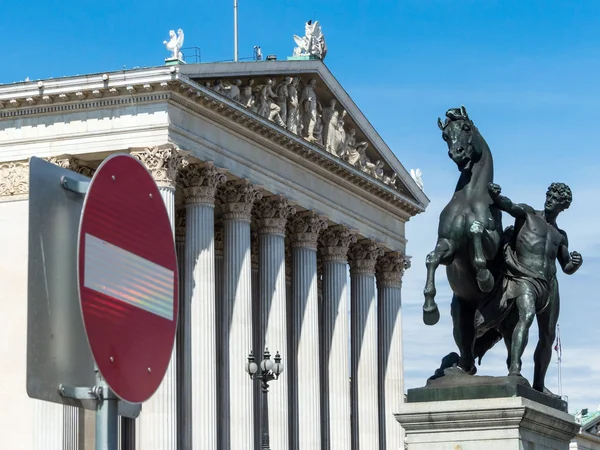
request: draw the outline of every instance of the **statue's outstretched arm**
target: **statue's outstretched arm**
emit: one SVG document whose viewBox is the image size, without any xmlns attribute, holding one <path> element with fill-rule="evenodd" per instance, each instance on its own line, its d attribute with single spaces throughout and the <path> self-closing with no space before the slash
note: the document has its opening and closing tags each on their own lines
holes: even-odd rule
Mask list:
<svg viewBox="0 0 600 450">
<path fill-rule="evenodd" d="M 525 218 L 527 214 L 528 210 L 533 211 L 532 208 L 525 204 L 517 204 L 513 203 L 510 199 L 504 196 L 500 195 L 501 189 L 499 185 L 492 183 L 488 183 L 488 191 L 495 205 L 500 209 L 506 212 L 512 216 L 516 218 Z"/>
</svg>

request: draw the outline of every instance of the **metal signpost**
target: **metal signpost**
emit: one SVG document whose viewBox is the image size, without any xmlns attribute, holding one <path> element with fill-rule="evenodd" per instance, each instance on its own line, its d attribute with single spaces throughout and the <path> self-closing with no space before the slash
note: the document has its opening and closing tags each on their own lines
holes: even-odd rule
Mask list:
<svg viewBox="0 0 600 450">
<path fill-rule="evenodd" d="M 28 359 L 27 390 L 30 397 L 96 410 L 96 450 L 117 450 L 118 414 L 136 418 L 141 404 L 153 395 L 158 388 L 168 367 L 175 339 L 178 307 L 178 280 L 175 244 L 170 220 L 156 183 L 143 165 L 130 155 L 116 154 L 104 160 L 91 179 L 36 158 L 31 159 L 30 185 L 35 191 L 30 190 L 30 247 L 28 313 Z"/>
</svg>

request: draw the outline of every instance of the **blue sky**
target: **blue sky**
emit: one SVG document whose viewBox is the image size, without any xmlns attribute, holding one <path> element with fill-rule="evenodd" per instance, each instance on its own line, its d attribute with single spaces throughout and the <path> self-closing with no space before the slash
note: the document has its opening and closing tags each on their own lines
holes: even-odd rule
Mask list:
<svg viewBox="0 0 600 450">
<path fill-rule="evenodd" d="M 410 221 L 407 227 L 408 253 L 413 256 L 413 267 L 406 273 L 404 285 L 404 313 L 406 388 L 421 386 L 445 354 L 453 349 L 448 307 L 450 296 L 443 269 L 438 272 L 438 298 L 443 318 L 436 327 L 425 327 L 421 321 L 422 291 L 425 273 L 424 257 L 435 245 L 438 214 L 450 198 L 459 172 L 449 159 L 435 120 L 449 108 L 464 104 L 490 146 L 495 160 L 495 179 L 513 199 L 541 207 L 546 187 L 553 181 L 564 181 L 574 189 L 574 203 L 558 221 L 569 234 L 571 248 L 583 252 L 584 267 L 572 277 L 560 276 L 562 301 L 561 326 L 563 349 L 563 393 L 569 396 L 571 410 L 600 405 L 600 363 L 596 350 L 600 337 L 600 313 L 596 274 L 600 269 L 600 213 L 596 207 L 600 192 L 597 181 L 600 165 L 596 120 L 600 96 L 600 32 L 600 3 L 596 1 L 428 0 L 380 1 L 239 1 L 239 57 L 252 57 L 252 46 L 261 45 L 264 54 L 276 54 L 281 60 L 293 52 L 293 34 L 303 34 L 304 21 L 311 18 L 321 21 L 329 49 L 326 64 L 408 170 L 419 166 L 431 204 L 426 212 Z M 4 2 L 0 25 L 5 41 L 0 83 L 158 65 L 169 55 L 162 44 L 171 29 L 185 29 L 185 47 L 200 46 L 204 62 L 233 59 L 233 1 L 215 2 L 113 1 L 28 1 L 26 14 L 20 2 Z M 484 361 L 479 373 L 504 375 L 504 346 L 498 345 Z M 531 377 L 531 354 L 536 341 L 534 334 L 524 361 L 525 375 Z M 548 386 L 556 392 L 556 366 L 553 361 L 548 376 Z"/>
</svg>

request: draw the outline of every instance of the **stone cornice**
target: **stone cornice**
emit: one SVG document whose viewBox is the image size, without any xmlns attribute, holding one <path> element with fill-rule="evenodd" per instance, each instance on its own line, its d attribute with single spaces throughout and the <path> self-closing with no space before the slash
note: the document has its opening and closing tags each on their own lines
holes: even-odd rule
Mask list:
<svg viewBox="0 0 600 450">
<path fill-rule="evenodd" d="M 374 274 L 377 261 L 384 253 L 384 249 L 371 239 L 363 239 L 350 247 L 348 253 L 348 260 L 350 267 L 350 271 L 351 275 L 362 274 L 372 275 Z"/>
<path fill-rule="evenodd" d="M 321 257 L 324 262 L 338 262 L 347 263 L 347 254 L 350 246 L 358 241 L 356 234 L 352 232 L 345 227 L 341 226 L 334 226 L 323 231 L 320 236 L 319 241 L 319 249 Z"/>
<path fill-rule="evenodd" d="M 210 206 L 214 206 L 216 191 L 218 187 L 227 181 L 227 177 L 211 163 L 206 163 L 202 164 L 190 164 L 178 172 L 177 177 L 177 184 L 182 188 L 183 194 L 184 204 L 200 204 Z"/>
<path fill-rule="evenodd" d="M 410 268 L 410 258 L 405 255 L 395 252 L 389 252 L 378 259 L 376 266 L 376 274 L 378 283 L 384 286 L 393 286 L 400 287 L 402 284 L 402 279 L 406 269 Z"/>
<path fill-rule="evenodd" d="M 424 206 L 412 199 L 401 185 L 398 190 L 343 160 L 332 155 L 320 147 L 284 129 L 253 112 L 180 74 L 177 67 L 153 68 L 66 78 L 41 81 L 40 87 L 36 81 L 0 86 L 0 118 L 11 118 L 117 107 L 121 105 L 171 101 L 190 109 L 205 114 L 207 110 L 236 124 L 245 132 L 251 131 L 278 146 L 283 147 L 313 164 L 314 169 L 321 168 L 406 212 L 408 217 L 423 212 Z"/>
<path fill-rule="evenodd" d="M 268 141 L 286 149 L 312 163 L 315 169 L 319 168 L 326 169 L 328 173 L 332 173 L 370 193 L 404 210 L 411 216 L 424 212 L 424 207 L 412 200 L 401 185 L 396 189 L 379 180 L 372 177 L 364 171 L 333 155 L 317 145 L 311 143 L 236 103 L 190 80 L 182 80 L 174 88 L 174 94 L 171 101 L 193 111 L 205 115 L 207 109 L 219 116 L 225 117 L 238 125 L 241 133 L 251 132 L 262 136 Z"/>
</svg>

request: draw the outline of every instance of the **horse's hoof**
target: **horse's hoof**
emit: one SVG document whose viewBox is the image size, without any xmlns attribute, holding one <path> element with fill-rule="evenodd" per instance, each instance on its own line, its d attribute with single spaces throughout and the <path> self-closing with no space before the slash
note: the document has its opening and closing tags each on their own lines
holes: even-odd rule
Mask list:
<svg viewBox="0 0 600 450">
<path fill-rule="evenodd" d="M 492 291 L 494 286 L 494 279 L 490 271 L 486 269 L 482 269 L 477 272 L 477 278 L 476 276 L 477 282 L 479 287 L 482 292 L 487 293 Z"/>
<path fill-rule="evenodd" d="M 435 306 L 432 308 L 423 308 L 423 320 L 424 324 L 432 326 L 433 325 L 434 325 L 439 321 L 440 317 L 439 309 Z"/>
</svg>

